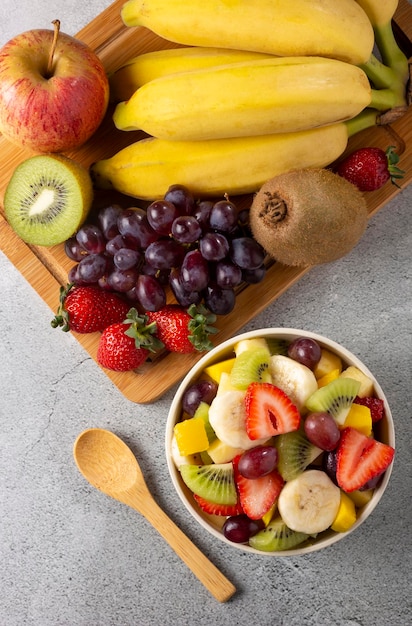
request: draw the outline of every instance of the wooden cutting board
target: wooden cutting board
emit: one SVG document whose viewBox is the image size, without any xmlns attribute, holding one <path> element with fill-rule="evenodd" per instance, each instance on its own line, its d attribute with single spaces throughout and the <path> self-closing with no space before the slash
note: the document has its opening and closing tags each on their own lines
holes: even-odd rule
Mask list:
<svg viewBox="0 0 412 626">
<path fill-rule="evenodd" d="M 54 312 L 58 305 L 60 286 L 67 284 L 67 275 L 72 263 L 66 256 L 62 245 L 46 248 L 27 245 L 16 236 L 5 221 L 3 207 L 0 205 L 0 248 Z M 96 50 L 109 73 L 133 56 L 156 49 L 176 47 L 171 43 L 160 38 L 144 28 L 127 28 L 122 23 L 119 12 L 125 0 L 117 0 L 79 32 L 77 37 Z M 247 322 L 258 314 L 303 276 L 310 268 L 290 268 L 275 262 L 269 269 L 263 282 L 257 285 L 243 287 L 238 293 L 235 309 L 231 314 L 219 318 L 216 325 L 220 331 L 214 336 L 215 344 L 220 343 L 238 332 Z M 129 400 L 139 403 L 153 402 L 184 376 L 201 355 L 180 355 L 163 352 L 152 362 L 147 362 L 140 372 L 117 373 L 104 370 L 110 379 Z M 407 172 L 400 184 L 403 189 L 412 181 L 412 106 L 407 113 L 390 127 L 380 127 L 367 130 L 350 139 L 347 152 L 366 145 L 374 145 L 383 148 L 396 143 L 401 155 L 401 168 Z M 110 108 L 102 125 L 94 137 L 80 149 L 68 154 L 88 167 L 96 160 L 109 157 L 121 148 L 142 136 L 138 133 L 123 133 L 115 129 L 111 119 L 112 108 Z M 0 201 L 2 205 L 5 189 L 15 167 L 31 154 L 12 145 L 0 136 Z M 405 0 L 400 0 L 394 23 L 395 30 L 398 39 L 408 57 L 412 56 L 412 6 Z M 388 183 L 381 189 L 366 195 L 370 217 L 401 191 Z M 99 333 L 87 335 L 74 335 L 95 361 L 96 357 Z M 43 323 L 48 324 L 50 320 L 45 319 Z"/>
</svg>

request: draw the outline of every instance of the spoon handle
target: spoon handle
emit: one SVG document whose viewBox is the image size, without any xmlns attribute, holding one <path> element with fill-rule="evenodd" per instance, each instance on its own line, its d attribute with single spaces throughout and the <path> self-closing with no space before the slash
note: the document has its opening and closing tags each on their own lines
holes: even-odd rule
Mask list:
<svg viewBox="0 0 412 626">
<path fill-rule="evenodd" d="M 197 577 L 200 581 L 219 602 L 226 602 L 236 591 L 235 587 L 223 574 L 176 525 L 158 505 L 150 493 L 146 494 L 146 499 L 140 494 L 135 496 L 129 492 L 129 497 L 126 503 L 145 517 L 169 544 L 175 552 L 191 570 Z"/>
</svg>

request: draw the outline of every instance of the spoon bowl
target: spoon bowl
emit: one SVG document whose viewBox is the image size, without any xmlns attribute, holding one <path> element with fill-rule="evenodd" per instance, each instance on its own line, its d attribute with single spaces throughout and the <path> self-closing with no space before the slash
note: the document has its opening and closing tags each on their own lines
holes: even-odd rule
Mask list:
<svg viewBox="0 0 412 626">
<path fill-rule="evenodd" d="M 221 602 L 227 601 L 237 589 L 173 522 L 156 503 L 148 488 L 136 458 L 125 442 L 112 432 L 97 428 L 91 428 L 80 433 L 74 444 L 73 453 L 76 464 L 80 472 L 92 486 L 109 496 L 131 507 L 144 516 L 157 530 L 215 598 Z"/>
</svg>

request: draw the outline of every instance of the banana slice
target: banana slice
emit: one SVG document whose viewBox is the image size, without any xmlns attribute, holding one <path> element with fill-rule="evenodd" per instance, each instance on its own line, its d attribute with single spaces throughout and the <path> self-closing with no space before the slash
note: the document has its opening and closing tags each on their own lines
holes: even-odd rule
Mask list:
<svg viewBox="0 0 412 626">
<path fill-rule="evenodd" d="M 266 439 L 252 441 L 248 436 L 246 430 L 246 412 L 244 402 L 245 392 L 240 390 L 230 390 L 216 396 L 212 402 L 209 409 L 209 421 L 219 440 L 229 446 L 246 450 L 268 441 Z"/>
<path fill-rule="evenodd" d="M 340 505 L 340 490 L 322 470 L 307 470 L 294 479 L 286 483 L 281 492 L 278 499 L 278 510 L 285 524 L 292 530 L 312 535 L 319 533 L 329 528 L 335 519 Z"/>
<path fill-rule="evenodd" d="M 300 412 L 304 409 L 307 398 L 315 392 L 318 388 L 317 381 L 311 369 L 286 356 L 277 354 L 271 357 L 269 363 L 269 369 L 272 379 L 273 384 L 282 389 L 297 407 Z"/>
</svg>

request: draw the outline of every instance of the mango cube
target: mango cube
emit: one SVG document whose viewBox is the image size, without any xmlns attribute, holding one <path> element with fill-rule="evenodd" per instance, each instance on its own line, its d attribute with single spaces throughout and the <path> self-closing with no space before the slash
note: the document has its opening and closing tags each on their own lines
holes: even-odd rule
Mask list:
<svg viewBox="0 0 412 626">
<path fill-rule="evenodd" d="M 352 492 L 348 493 L 348 495 L 354 503 L 356 508 L 360 508 L 366 505 L 371 499 L 374 493 L 374 489 L 370 489 L 366 490 L 356 490 Z"/>
<path fill-rule="evenodd" d="M 342 428 L 353 427 L 367 436 L 371 435 L 372 429 L 372 421 L 371 412 L 369 408 L 365 406 L 353 403 L 348 413 Z"/>
<path fill-rule="evenodd" d="M 339 508 L 336 516 L 330 528 L 336 532 L 345 532 L 349 530 L 356 520 L 356 514 L 355 505 L 351 498 L 345 493 L 341 490 L 341 496 Z"/>
<path fill-rule="evenodd" d="M 209 441 L 207 435 L 204 420 L 200 417 L 195 418 L 191 418 L 178 423 L 174 426 L 174 433 L 179 451 L 182 456 L 186 456 L 205 451 L 209 446 Z"/>
<path fill-rule="evenodd" d="M 327 373 L 317 380 L 318 388 L 323 387 L 330 383 L 332 381 L 339 377 L 340 373 L 340 369 L 334 369 Z"/>
<path fill-rule="evenodd" d="M 337 370 L 341 372 L 343 367 L 342 362 L 339 356 L 335 354 L 328 350 L 321 348 L 321 357 L 314 369 L 314 374 L 317 379 L 321 378 L 333 370 Z"/>
<path fill-rule="evenodd" d="M 211 365 L 205 368 L 204 372 L 219 385 L 222 373 L 230 373 L 231 369 L 232 369 L 235 358 L 231 358 Z"/>
<path fill-rule="evenodd" d="M 358 394 L 359 397 L 368 397 L 374 395 L 374 388 L 372 379 L 370 378 L 355 366 L 349 366 L 343 371 L 340 376 L 353 379 L 359 381 L 361 384 Z"/>
</svg>

